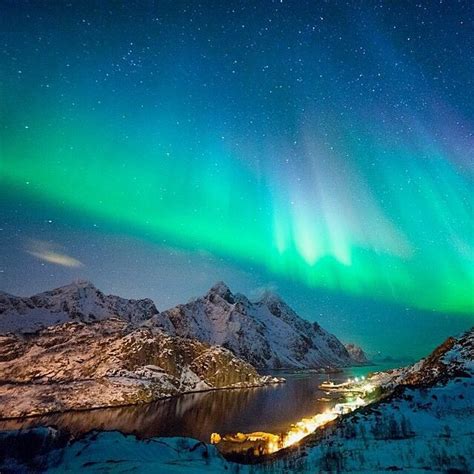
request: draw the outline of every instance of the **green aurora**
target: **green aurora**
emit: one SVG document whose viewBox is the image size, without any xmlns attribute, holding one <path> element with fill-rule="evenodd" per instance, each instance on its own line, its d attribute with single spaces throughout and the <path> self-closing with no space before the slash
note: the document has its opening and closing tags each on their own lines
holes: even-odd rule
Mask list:
<svg viewBox="0 0 474 474">
<path fill-rule="evenodd" d="M 238 19 L 247 29 L 235 30 L 224 7 L 213 13 L 225 26 L 206 32 L 198 28 L 182 36 L 181 17 L 177 12 L 165 31 L 140 11 L 125 15 L 126 6 L 113 19 L 85 10 L 70 18 L 67 8 L 42 14 L 34 27 L 17 10 L 18 32 L 10 40 L 1 86 L 3 129 L 0 146 L 0 176 L 2 191 L 12 203 L 24 197 L 116 226 L 123 232 L 192 251 L 207 251 L 240 264 L 259 267 L 269 274 L 314 288 L 326 288 L 352 295 L 372 297 L 422 309 L 473 314 L 474 305 L 472 128 L 468 118 L 473 107 L 457 87 L 447 91 L 421 78 L 432 73 L 426 49 L 420 42 L 409 58 L 398 31 L 384 30 L 387 41 L 374 42 L 366 60 L 349 54 L 351 41 L 377 37 L 377 20 L 351 21 L 349 16 L 340 20 L 344 34 L 328 27 L 325 18 L 339 14 L 327 6 L 317 29 L 308 27 L 306 39 L 295 44 L 294 31 L 286 30 L 285 15 L 277 9 L 278 39 L 290 46 L 281 49 L 270 34 L 258 50 L 242 47 L 243 37 L 256 31 L 258 14 Z M 462 65 L 447 56 L 445 60 L 459 81 L 469 76 L 473 62 Z M 55 27 L 59 15 L 68 39 Z M 292 21 L 304 25 L 306 14 Z M 90 44 L 89 27 L 93 28 L 94 47 Z M 135 14 L 144 18 L 136 22 L 128 20 Z M 310 36 L 319 30 L 322 40 Z M 434 46 L 443 39 L 433 37 Z"/>
<path fill-rule="evenodd" d="M 12 190 L 84 213 L 94 219 L 102 219 L 146 235 L 158 242 L 165 240 L 188 249 L 205 249 L 223 256 L 259 265 L 276 274 L 296 280 L 310 286 L 319 286 L 354 294 L 395 300 L 420 308 L 469 313 L 473 310 L 472 288 L 474 273 L 471 257 L 470 185 L 442 156 L 431 159 L 428 167 L 407 154 L 403 168 L 390 164 L 404 156 L 402 151 L 392 151 L 394 161 L 389 159 L 372 171 L 347 170 L 342 177 L 333 169 L 313 166 L 311 159 L 318 152 L 307 149 L 305 180 L 296 180 L 278 171 L 279 181 L 243 165 L 238 156 L 223 147 L 210 148 L 195 161 L 184 152 L 162 153 L 106 142 L 85 127 L 79 137 L 71 132 L 53 137 L 26 129 L 3 147 L 2 179 Z M 439 168 L 442 181 L 431 176 L 432 168 Z M 139 155 L 143 157 L 140 161 L 129 158 Z M 337 157 L 331 157 L 332 167 Z"/>
</svg>

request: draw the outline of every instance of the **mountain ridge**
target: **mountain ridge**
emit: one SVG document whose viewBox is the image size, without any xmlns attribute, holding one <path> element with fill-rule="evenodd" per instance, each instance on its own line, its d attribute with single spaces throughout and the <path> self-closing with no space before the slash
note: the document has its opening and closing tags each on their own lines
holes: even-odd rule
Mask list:
<svg viewBox="0 0 474 474">
<path fill-rule="evenodd" d="M 223 458 L 215 447 L 189 438 L 155 438 L 142 440 L 116 432 L 92 433 L 72 440 L 70 433 L 48 428 L 37 428 L 0 433 L 0 459 L 4 453 L 4 466 L 21 470 L 31 466 L 67 470 L 81 470 L 87 464 L 101 470 L 108 470 L 119 457 L 122 467 L 132 471 L 180 472 L 184 470 L 214 473 L 240 471 L 244 472 L 285 474 L 289 472 L 311 473 L 318 472 L 423 472 L 466 473 L 474 470 L 474 445 L 472 400 L 474 395 L 474 331 L 470 330 L 458 337 L 448 339 L 430 354 L 416 364 L 384 373 L 388 379 L 403 378 L 391 395 L 344 416 L 336 422 L 328 425 L 303 439 L 299 444 L 276 453 L 259 463 L 249 466 L 233 463 Z M 17 448 L 33 438 L 39 448 L 35 451 Z M 422 381 L 421 386 L 409 380 L 409 374 L 416 373 Z M 433 370 L 439 364 L 444 364 L 448 377 Z"/>
<path fill-rule="evenodd" d="M 233 293 L 224 282 L 218 281 L 202 296 L 159 313 L 152 299 L 128 299 L 113 295 L 106 295 L 87 280 L 77 280 L 69 284 L 28 297 L 19 297 L 0 292 L 0 334 L 15 333 L 31 333 L 53 325 L 73 321 L 89 323 L 115 317 L 134 325 L 157 326 L 169 334 L 196 339 L 209 344 L 223 346 L 259 369 L 331 368 L 364 364 L 360 354 L 351 354 L 335 336 L 326 331 L 316 322 L 310 322 L 302 318 L 277 294 L 267 291 L 253 302 L 241 293 Z"/>
<path fill-rule="evenodd" d="M 271 472 L 284 472 L 288 466 L 298 466 L 298 472 L 378 472 L 396 471 L 417 472 L 471 472 L 474 467 L 474 443 L 472 402 L 474 395 L 474 327 L 458 336 L 448 338 L 428 355 L 410 366 L 374 374 L 368 379 L 369 383 L 380 384 L 389 395 L 346 416 L 329 428 L 308 436 L 297 449 L 279 454 L 265 466 Z"/>
<path fill-rule="evenodd" d="M 70 321 L 90 322 L 115 317 L 137 324 L 151 317 L 159 312 L 151 299 L 128 299 L 113 295 L 106 295 L 87 280 L 76 280 L 72 283 L 27 297 L 20 297 L 0 291 L 0 334 L 11 332 L 34 332 L 49 326 Z"/>
<path fill-rule="evenodd" d="M 260 369 L 274 369 L 329 368 L 353 365 L 361 363 L 352 358 L 342 343 L 333 335 L 326 331 L 316 322 L 312 323 L 302 318 L 279 296 L 268 291 L 255 301 L 250 301 L 246 296 L 239 293 L 233 293 L 225 283 L 217 281 L 204 296 L 193 299 L 187 303 L 178 305 L 173 308 L 160 312 L 145 323 L 155 325 L 172 334 L 193 338 L 212 344 L 221 345 L 229 349 L 238 356 Z"/>
<path fill-rule="evenodd" d="M 163 398 L 190 392 L 212 390 L 222 388 L 239 388 L 259 386 L 283 381 L 272 377 L 259 375 L 251 365 L 239 359 L 227 349 L 167 334 L 155 327 L 135 326 L 115 317 L 89 323 L 72 321 L 42 329 L 33 334 L 11 334 L 0 337 L 0 418 L 9 418 L 65 411 L 146 403 Z"/>
</svg>

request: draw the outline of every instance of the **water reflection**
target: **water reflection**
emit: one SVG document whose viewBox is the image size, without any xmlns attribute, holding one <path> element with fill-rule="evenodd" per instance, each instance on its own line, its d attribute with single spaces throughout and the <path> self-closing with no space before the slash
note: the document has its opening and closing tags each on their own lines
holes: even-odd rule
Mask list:
<svg viewBox="0 0 474 474">
<path fill-rule="evenodd" d="M 335 403 L 334 397 L 318 389 L 321 382 L 327 380 L 327 376 L 314 373 L 301 373 L 299 374 L 279 374 L 287 378 L 287 383 L 259 388 L 236 390 L 227 390 L 190 394 L 141 406 L 103 409 L 79 412 L 71 412 L 21 420 L 0 421 L 0 430 L 45 425 L 52 425 L 67 429 L 77 435 L 93 430 L 116 430 L 141 437 L 166 436 L 189 436 L 208 442 L 212 432 L 224 433 L 262 431 L 277 433 L 286 431 L 291 424 L 301 419 L 324 411 Z M 346 371 L 339 374 L 331 375 L 331 379 L 341 383 L 352 373 Z"/>
</svg>

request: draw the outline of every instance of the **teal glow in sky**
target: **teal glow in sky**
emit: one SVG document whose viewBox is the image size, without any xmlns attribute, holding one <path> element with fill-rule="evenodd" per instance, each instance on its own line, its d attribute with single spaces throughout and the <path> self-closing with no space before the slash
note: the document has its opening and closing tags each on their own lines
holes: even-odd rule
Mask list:
<svg viewBox="0 0 474 474">
<path fill-rule="evenodd" d="M 165 1 L 109 5 L 88 1 L 73 6 L 4 1 L 1 30 L 1 195 L 6 227 L 17 229 L 18 252 L 28 251 L 28 239 L 47 240 L 64 250 L 81 247 L 69 231 L 98 232 L 151 242 L 157 253 L 178 248 L 192 255 L 206 254 L 236 268 L 258 272 L 266 279 L 303 291 L 328 290 L 333 294 L 365 298 L 416 309 L 472 315 L 474 275 L 473 202 L 474 114 L 473 7 L 472 2 L 421 3 L 403 2 L 226 2 L 197 4 Z M 59 212 L 62 222 L 46 239 L 26 216 L 33 215 L 43 223 Z M 85 272 L 89 264 L 81 257 L 75 271 Z M 123 263 L 123 254 L 106 257 Z M 37 286 L 37 282 L 25 281 L 25 289 Z M 90 279 L 103 278 L 100 271 Z"/>
</svg>

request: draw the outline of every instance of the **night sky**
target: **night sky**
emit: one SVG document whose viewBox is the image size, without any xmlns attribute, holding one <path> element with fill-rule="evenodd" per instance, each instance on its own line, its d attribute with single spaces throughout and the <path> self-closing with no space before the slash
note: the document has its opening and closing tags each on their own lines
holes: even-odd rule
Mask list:
<svg viewBox="0 0 474 474">
<path fill-rule="evenodd" d="M 308 1 L 183 2 L 177 1 L 106 2 L 0 1 L 0 289 L 24 296 L 86 277 L 104 291 L 127 297 L 152 297 L 161 310 L 205 292 L 216 280 L 225 280 L 233 289 L 255 297 L 265 288 L 274 288 L 304 317 L 317 321 L 343 339 L 386 354 L 420 356 L 448 336 L 471 326 L 474 320 L 474 200 L 474 3 L 470 1 Z"/>
</svg>

